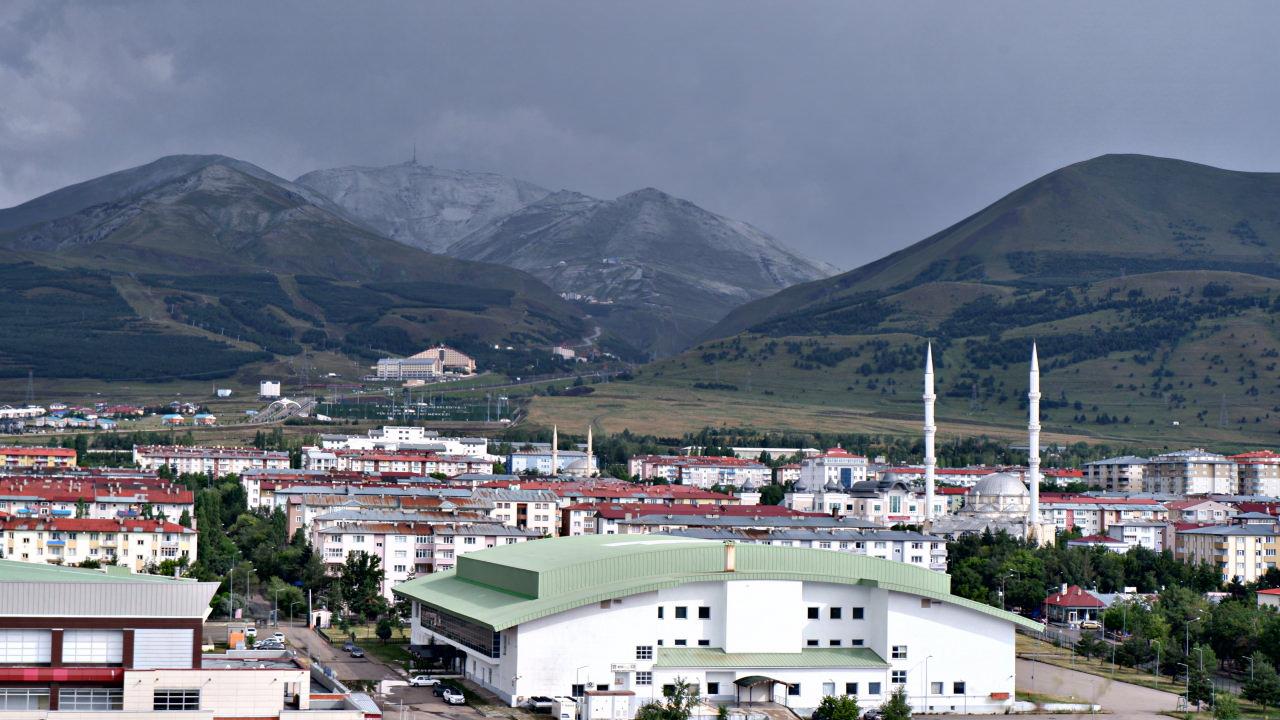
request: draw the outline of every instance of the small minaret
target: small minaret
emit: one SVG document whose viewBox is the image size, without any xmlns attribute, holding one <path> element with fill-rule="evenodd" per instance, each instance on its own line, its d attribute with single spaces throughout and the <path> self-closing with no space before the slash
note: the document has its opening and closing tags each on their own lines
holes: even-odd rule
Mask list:
<svg viewBox="0 0 1280 720">
<path fill-rule="evenodd" d="M 553 424 L 553 436 L 551 442 L 551 476 L 555 477 L 559 477 L 558 460 L 558 427 Z"/>
<path fill-rule="evenodd" d="M 595 474 L 595 461 L 593 451 L 593 437 L 591 424 L 589 422 L 586 447 L 586 477 L 593 477 Z"/>
<path fill-rule="evenodd" d="M 1040 425 L 1039 421 L 1040 381 L 1036 346 L 1033 341 L 1030 365 L 1028 403 L 1029 420 L 1028 431 L 1028 478 L 1030 486 L 1030 501 L 1028 511 L 1028 527 L 1037 527 L 1040 521 L 1039 506 L 1040 464 L 1039 447 Z"/>
<path fill-rule="evenodd" d="M 926 504 L 925 521 L 932 521 L 934 517 L 935 481 L 936 460 L 935 455 L 935 436 L 936 432 L 935 413 L 934 370 L 930 343 L 927 347 L 926 363 L 924 377 L 924 424 L 923 428 L 924 436 L 924 460 L 926 493 L 925 500 Z"/>
</svg>

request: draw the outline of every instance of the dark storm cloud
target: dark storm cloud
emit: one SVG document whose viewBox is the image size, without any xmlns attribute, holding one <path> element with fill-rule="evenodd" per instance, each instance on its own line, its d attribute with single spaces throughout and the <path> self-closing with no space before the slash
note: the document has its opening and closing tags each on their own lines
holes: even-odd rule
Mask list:
<svg viewBox="0 0 1280 720">
<path fill-rule="evenodd" d="M 342 164 L 383 164 L 405 160 L 416 141 L 423 162 L 504 173 L 605 197 L 652 185 L 755 224 L 811 255 L 849 268 L 920 239 L 1048 170 L 1106 152 L 1144 152 L 1240 169 L 1279 170 L 1280 12 L 1275 4 L 944 2 L 931 3 L 635 2 L 355 3 L 4 3 L 0 8 L 0 208 L 73 182 L 177 152 L 219 152 L 248 160 L 286 177 Z"/>
</svg>

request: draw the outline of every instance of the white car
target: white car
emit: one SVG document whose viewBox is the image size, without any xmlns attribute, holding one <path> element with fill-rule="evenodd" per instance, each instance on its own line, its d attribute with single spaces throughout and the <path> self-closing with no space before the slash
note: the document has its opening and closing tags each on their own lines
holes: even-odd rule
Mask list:
<svg viewBox="0 0 1280 720">
<path fill-rule="evenodd" d="M 418 675 L 410 678 L 408 683 L 412 686 L 419 687 L 424 687 L 437 685 L 440 681 L 438 679 L 430 677 L 426 675 Z"/>
<path fill-rule="evenodd" d="M 442 698 L 447 704 L 454 705 L 461 705 L 465 704 L 465 697 L 462 693 L 455 689 L 450 688 L 445 690 L 442 694 Z"/>
<path fill-rule="evenodd" d="M 282 632 L 277 632 L 269 637 L 269 640 L 280 643 L 284 643 L 286 638 Z"/>
</svg>

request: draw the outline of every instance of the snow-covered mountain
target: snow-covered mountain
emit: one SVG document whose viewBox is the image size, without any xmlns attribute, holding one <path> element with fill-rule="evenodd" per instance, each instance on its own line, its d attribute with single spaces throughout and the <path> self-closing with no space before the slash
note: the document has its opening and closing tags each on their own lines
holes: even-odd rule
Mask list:
<svg viewBox="0 0 1280 720">
<path fill-rule="evenodd" d="M 474 233 L 445 250 L 455 257 L 501 264 L 527 271 L 562 292 L 590 298 L 588 310 L 597 316 L 603 326 L 660 355 L 681 350 L 733 308 L 795 284 L 830 276 L 835 269 L 799 256 L 762 231 L 746 223 L 714 214 L 692 203 L 649 187 L 606 202 L 568 191 L 556 192 Z"/>
<path fill-rule="evenodd" d="M 322 194 L 342 208 L 347 215 L 388 237 L 409 245 L 438 253 L 459 239 L 548 195 L 549 191 L 531 183 L 497 174 L 443 169 L 411 161 L 384 167 L 346 167 L 314 171 L 297 178 L 296 183 Z"/>
</svg>

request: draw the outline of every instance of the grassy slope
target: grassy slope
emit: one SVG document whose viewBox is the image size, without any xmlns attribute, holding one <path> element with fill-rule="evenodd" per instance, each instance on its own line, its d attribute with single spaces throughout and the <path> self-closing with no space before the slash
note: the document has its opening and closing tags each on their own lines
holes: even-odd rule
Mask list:
<svg viewBox="0 0 1280 720">
<path fill-rule="evenodd" d="M 678 357 L 645 366 L 633 383 L 614 383 L 585 398 L 537 398 L 529 416 L 535 422 L 573 424 L 594 418 L 606 428 L 673 434 L 710 425 L 775 429 L 917 433 L 920 421 L 923 332 L 788 338 L 753 335 L 706 343 Z M 1235 315 L 1201 319 L 1191 331 L 1149 359 L 1139 357 L 1150 350 L 1120 352 L 1055 367 L 1055 358 L 1043 358 L 1044 430 L 1056 438 L 1178 446 L 1202 444 L 1222 447 L 1275 445 L 1280 424 L 1280 368 L 1267 354 L 1280 352 L 1280 336 L 1271 310 L 1254 308 Z M 940 433 L 987 434 L 1020 439 L 1025 431 L 1026 362 L 977 370 L 968 359 L 963 338 L 935 347 L 939 362 L 937 384 Z M 1218 282 L 1232 285 L 1231 297 L 1280 295 L 1280 281 L 1230 273 L 1159 273 L 1106 281 L 1078 294 L 1098 299 L 1114 288 L 1121 295 L 1137 288 L 1152 297 Z M 1025 339 L 1124 326 L 1123 311 L 1101 310 L 1011 329 L 1004 337 Z M 798 368 L 799 354 L 787 351 L 788 342 L 799 343 L 803 353 L 815 342 L 832 352 L 848 347 L 858 353 L 830 367 Z M 956 286 L 942 282 L 932 294 L 928 285 L 913 290 L 920 316 L 939 317 L 956 295 Z M 907 365 L 885 372 L 859 373 L 859 366 L 874 359 L 870 341 L 887 341 L 890 350 L 906 346 Z M 1163 359 L 1171 390 L 1152 394 L 1152 371 Z M 1097 424 L 1099 414 L 1131 418 L 1129 423 Z M 1083 408 L 1048 406 L 1064 395 L 1069 403 L 1080 401 Z M 693 388 L 695 383 L 737 386 L 737 390 Z M 1219 423 L 1224 396 L 1229 419 L 1225 426 Z M 971 379 L 980 381 L 977 401 L 968 387 Z M 886 325 L 899 321 L 901 313 L 886 320 Z M 1089 419 L 1082 423 L 1072 419 L 1082 413 Z M 964 296 L 983 294 L 965 287 Z"/>
</svg>

